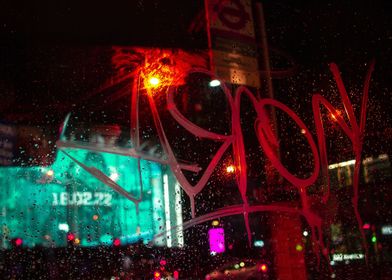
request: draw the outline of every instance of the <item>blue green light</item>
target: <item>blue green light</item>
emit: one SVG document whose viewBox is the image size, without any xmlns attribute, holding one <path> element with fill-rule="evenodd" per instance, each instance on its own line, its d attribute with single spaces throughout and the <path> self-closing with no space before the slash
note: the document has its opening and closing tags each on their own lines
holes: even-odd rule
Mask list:
<svg viewBox="0 0 392 280">
<path fill-rule="evenodd" d="M 66 152 L 79 161 L 88 166 L 99 170 L 109 177 L 134 197 L 142 199 L 137 212 L 135 203 L 128 200 L 87 172 L 62 152 L 58 151 L 53 165 L 46 167 L 12 167 L 0 168 L 0 184 L 4 190 L 0 193 L 0 200 L 6 209 L 6 215 L 0 216 L 0 222 L 9 233 L 9 238 L 22 237 L 26 246 L 66 246 L 66 231 L 64 225 L 69 225 L 69 231 L 75 233 L 76 237 L 81 240 L 81 246 L 93 246 L 108 242 L 107 237 L 120 238 L 123 244 L 136 242 L 142 239 L 145 243 L 152 240 L 153 236 L 165 229 L 165 217 L 164 196 L 162 180 L 164 167 L 160 164 L 140 159 L 141 176 L 139 176 L 138 159 L 115 154 L 76 149 L 67 149 Z M 157 245 L 165 245 L 165 241 L 156 241 Z M 95 214 L 99 214 L 99 219 L 92 219 Z M 173 184 L 173 176 L 169 176 Z M 50 236 L 45 240 L 43 236 Z"/>
</svg>

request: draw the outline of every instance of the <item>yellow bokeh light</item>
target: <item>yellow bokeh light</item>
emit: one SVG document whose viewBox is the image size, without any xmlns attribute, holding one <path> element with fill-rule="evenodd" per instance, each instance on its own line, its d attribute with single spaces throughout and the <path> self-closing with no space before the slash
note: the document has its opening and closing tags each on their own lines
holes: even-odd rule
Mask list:
<svg viewBox="0 0 392 280">
<path fill-rule="evenodd" d="M 338 116 L 342 117 L 340 116 L 342 116 L 342 111 L 338 110 L 337 109 L 335 113 L 330 112 L 330 117 L 333 121 L 337 121 Z"/>
<path fill-rule="evenodd" d="M 150 86 L 155 87 L 159 85 L 160 83 L 160 79 L 156 77 L 151 77 L 149 80 L 149 82 Z"/>
<path fill-rule="evenodd" d="M 296 251 L 298 251 L 299 252 L 303 250 L 303 246 L 301 244 L 297 244 L 296 247 Z"/>
<path fill-rule="evenodd" d="M 227 165 L 226 172 L 228 173 L 232 173 L 236 170 L 235 169 L 234 165 L 229 165 L 228 167 Z"/>
<path fill-rule="evenodd" d="M 218 226 L 219 225 L 219 221 L 218 220 L 214 220 L 213 222 L 212 220 L 212 226 Z"/>
</svg>

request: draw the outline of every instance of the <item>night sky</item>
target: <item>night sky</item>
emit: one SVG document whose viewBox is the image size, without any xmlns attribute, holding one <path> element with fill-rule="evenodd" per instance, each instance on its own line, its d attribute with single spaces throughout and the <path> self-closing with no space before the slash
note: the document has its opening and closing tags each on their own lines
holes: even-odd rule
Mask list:
<svg viewBox="0 0 392 280">
<path fill-rule="evenodd" d="M 125 1 L 110 2 L 91 1 L 75 2 L 69 1 L 7 2 L 0 12 L 0 90 L 2 101 L 0 105 L 1 118 L 20 123 L 58 125 L 68 112 L 87 101 L 82 98 L 93 91 L 113 75 L 110 60 L 112 45 L 183 48 L 188 50 L 205 49 L 207 45 L 205 28 L 190 29 L 192 22 L 200 21 L 203 10 L 203 1 L 161 1 L 153 0 Z M 359 105 L 363 82 L 369 61 L 376 58 L 376 67 L 371 85 L 369 107 L 368 135 L 391 140 L 391 95 L 392 83 L 390 78 L 392 71 L 390 63 L 392 56 L 392 4 L 388 1 L 344 1 L 275 1 L 263 1 L 271 59 L 272 69 L 283 69 L 294 66 L 293 71 L 282 79 L 274 79 L 276 98 L 290 106 L 308 123 L 312 123 L 310 99 L 315 92 L 322 92 L 334 105 L 339 106 L 339 101 L 328 67 L 329 63 L 334 62 L 338 64 L 353 103 Z M 381 151 L 388 141 L 376 150 Z M 373 147 L 382 145 L 369 143 Z"/>
</svg>

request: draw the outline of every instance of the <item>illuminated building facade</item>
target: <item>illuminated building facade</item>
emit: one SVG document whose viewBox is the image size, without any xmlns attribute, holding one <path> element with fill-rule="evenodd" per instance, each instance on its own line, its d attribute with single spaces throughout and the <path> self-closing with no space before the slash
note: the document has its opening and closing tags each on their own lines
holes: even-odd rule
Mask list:
<svg viewBox="0 0 392 280">
<path fill-rule="evenodd" d="M 38 246 L 53 247 L 66 246 L 67 242 L 67 232 L 75 235 L 75 243 L 84 246 L 111 245 L 115 239 L 119 239 L 121 244 L 128 244 L 142 241 L 146 243 L 152 241 L 156 246 L 182 247 L 184 243 L 181 229 L 174 227 L 182 222 L 181 199 L 181 191 L 179 185 L 165 166 L 155 162 L 110 153 L 96 152 L 80 149 L 65 149 L 57 152 L 56 159 L 52 165 L 45 167 L 8 167 L 0 169 L 0 182 L 3 187 L 2 198 L 3 203 L 1 221 L 3 228 L 2 248 L 8 248 L 10 239 L 21 238 L 25 247 Z M 99 169 L 111 179 L 133 196 L 141 199 L 138 206 L 100 181 L 85 170 L 63 152 L 90 167 Z M 154 235 L 168 231 L 163 237 L 154 239 Z"/>
<path fill-rule="evenodd" d="M 348 217 L 352 216 L 353 209 L 350 207 L 352 188 L 353 183 L 352 178 L 355 160 L 351 160 L 332 164 L 329 165 L 329 172 L 331 180 L 331 196 L 329 208 L 326 212 L 326 217 L 330 224 L 331 252 L 331 265 L 348 264 L 351 262 L 363 262 L 365 258 L 365 252 L 362 247 L 361 230 L 363 230 L 368 246 L 370 260 L 378 263 L 381 259 L 387 261 L 391 261 L 391 256 L 388 250 L 391 241 L 387 233 L 385 235 L 385 229 L 390 220 L 390 193 L 389 186 L 392 178 L 390 160 L 388 154 L 382 154 L 376 157 L 368 157 L 362 160 L 362 176 L 360 177 L 361 189 L 360 212 L 363 219 L 363 225 L 361 229 Z M 383 201 L 377 204 L 376 201 Z M 377 209 L 376 213 L 373 209 Z"/>
</svg>

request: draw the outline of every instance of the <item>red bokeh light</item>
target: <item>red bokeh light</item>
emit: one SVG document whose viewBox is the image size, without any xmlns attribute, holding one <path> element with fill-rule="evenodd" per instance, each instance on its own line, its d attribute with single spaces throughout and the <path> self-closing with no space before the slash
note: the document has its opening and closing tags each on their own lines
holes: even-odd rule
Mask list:
<svg viewBox="0 0 392 280">
<path fill-rule="evenodd" d="M 265 272 L 267 272 L 268 268 L 266 264 L 262 264 L 260 267 L 260 271 Z"/>
<path fill-rule="evenodd" d="M 72 233 L 68 233 L 67 236 L 67 240 L 69 241 L 73 241 L 75 239 L 75 235 Z"/>
<path fill-rule="evenodd" d="M 370 224 L 366 223 L 364 224 L 363 225 L 363 229 L 370 229 Z"/>
<path fill-rule="evenodd" d="M 15 245 L 17 246 L 21 246 L 23 244 L 23 240 L 21 238 L 17 238 L 15 241 Z"/>
<path fill-rule="evenodd" d="M 113 245 L 116 246 L 120 246 L 121 244 L 121 242 L 119 238 L 115 238 L 113 242 Z"/>
</svg>

